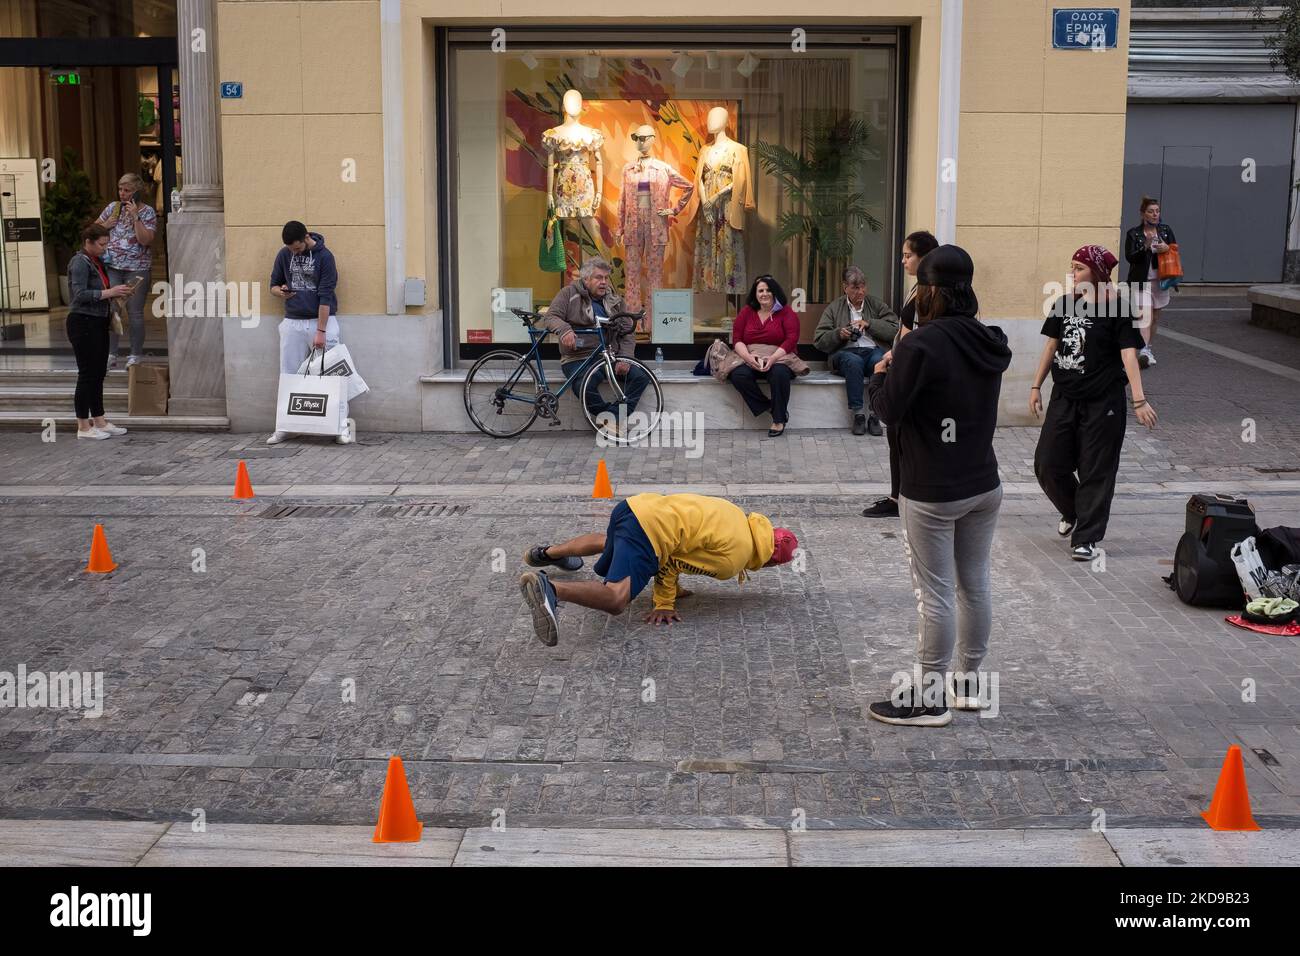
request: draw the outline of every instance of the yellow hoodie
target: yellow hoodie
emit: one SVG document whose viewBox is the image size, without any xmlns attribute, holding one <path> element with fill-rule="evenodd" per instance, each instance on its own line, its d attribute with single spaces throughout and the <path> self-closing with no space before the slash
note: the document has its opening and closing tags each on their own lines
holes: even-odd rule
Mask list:
<svg viewBox="0 0 1300 956">
<path fill-rule="evenodd" d="M 691 494 L 664 495 L 649 493 L 631 496 L 626 501 L 655 551 L 660 564 L 653 588 L 654 609 L 674 609 L 678 576 L 683 573 L 702 574 L 723 580 L 736 576 L 743 582 L 746 570 L 760 569 L 771 557 L 774 549 L 773 528 L 769 518 L 757 513 L 745 514 L 740 508 L 725 499 Z"/>
</svg>

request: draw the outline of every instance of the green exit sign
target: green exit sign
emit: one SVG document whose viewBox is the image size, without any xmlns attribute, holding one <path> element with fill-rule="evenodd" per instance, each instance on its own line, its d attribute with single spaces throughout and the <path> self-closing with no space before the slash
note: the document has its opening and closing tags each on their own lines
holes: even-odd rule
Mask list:
<svg viewBox="0 0 1300 956">
<path fill-rule="evenodd" d="M 81 85 L 81 78 L 79 72 L 74 70 L 53 70 L 51 73 L 51 81 L 54 85 L 63 86 L 77 86 Z"/>
</svg>

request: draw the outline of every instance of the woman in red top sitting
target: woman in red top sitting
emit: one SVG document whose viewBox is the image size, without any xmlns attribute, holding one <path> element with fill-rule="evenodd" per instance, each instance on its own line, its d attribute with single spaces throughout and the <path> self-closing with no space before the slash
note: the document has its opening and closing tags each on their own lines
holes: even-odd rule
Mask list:
<svg viewBox="0 0 1300 956">
<path fill-rule="evenodd" d="M 768 433 L 771 438 L 783 435 L 788 419 L 788 403 L 793 373 L 789 367 L 779 361 L 782 355 L 795 354 L 800 328 L 798 316 L 784 304 L 786 295 L 772 276 L 764 275 L 755 280 L 747 296 L 746 304 L 734 322 L 732 340 L 735 351 L 745 361 L 731 372 L 729 379 L 741 394 L 750 411 L 756 416 L 771 411 L 773 424 Z M 776 350 L 772 355 L 760 357 L 750 351 L 749 346 L 759 344 L 775 346 Z M 768 381 L 771 399 L 764 396 L 758 386 L 759 377 Z"/>
</svg>

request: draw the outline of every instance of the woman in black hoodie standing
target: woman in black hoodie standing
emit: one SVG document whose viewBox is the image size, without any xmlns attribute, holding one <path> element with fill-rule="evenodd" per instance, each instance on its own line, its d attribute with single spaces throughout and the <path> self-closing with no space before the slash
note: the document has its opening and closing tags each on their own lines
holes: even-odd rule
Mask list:
<svg viewBox="0 0 1300 956">
<path fill-rule="evenodd" d="M 878 365 L 868 387 L 871 406 L 878 419 L 900 432 L 900 514 L 915 587 L 920 595 L 919 661 L 909 684 L 895 688 L 890 700 L 870 704 L 869 715 L 892 724 L 943 726 L 950 722 L 949 700 L 956 709 L 980 709 L 989 699 L 976 673 L 986 653 L 992 622 L 992 602 L 989 576 L 991 547 L 1002 495 L 993 441 L 1002 376 L 1012 360 L 1005 334 L 997 327 L 983 325 L 976 317 L 979 307 L 972 285 L 973 264 L 968 254 L 958 246 L 942 245 L 924 257 L 917 270 L 916 325 Z M 959 656 L 958 674 L 948 672 L 955 647 Z"/>
</svg>

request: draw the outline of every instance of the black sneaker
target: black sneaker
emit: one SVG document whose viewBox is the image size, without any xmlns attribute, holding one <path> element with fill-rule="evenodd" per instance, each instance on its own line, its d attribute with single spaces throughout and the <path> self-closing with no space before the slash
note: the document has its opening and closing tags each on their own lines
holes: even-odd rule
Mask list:
<svg viewBox="0 0 1300 956">
<path fill-rule="evenodd" d="M 883 429 L 878 419 L 873 415 L 868 417 L 867 426 L 867 430 L 870 435 L 878 437 L 883 435 Z"/>
<path fill-rule="evenodd" d="M 558 600 L 554 589 L 544 571 L 530 571 L 522 574 L 520 578 L 520 588 L 531 611 L 535 633 L 540 642 L 548 646 L 555 646 L 558 642 Z"/>
<path fill-rule="evenodd" d="M 571 556 L 560 558 L 552 558 L 547 555 L 547 546 L 536 546 L 529 549 L 524 556 L 524 563 L 532 567 L 548 567 L 552 566 L 565 571 L 579 571 L 583 566 L 583 561 L 581 557 Z"/>
<path fill-rule="evenodd" d="M 880 499 L 870 506 L 865 509 L 861 512 L 862 516 L 870 518 L 899 517 L 899 511 L 897 502 L 893 499 L 886 497 Z"/>
<path fill-rule="evenodd" d="M 1062 517 L 1058 523 L 1057 534 L 1063 537 L 1069 536 L 1072 532 L 1075 526 L 1076 521 Z"/>
<path fill-rule="evenodd" d="M 1098 554 L 1098 550 L 1094 544 L 1090 543 L 1072 548 L 1071 553 L 1072 559 L 1076 561 L 1090 561 L 1096 558 Z"/>
<path fill-rule="evenodd" d="M 853 419 L 852 434 L 859 436 L 866 434 L 868 429 L 867 419 L 865 415 L 860 413 L 855 413 Z"/>
<path fill-rule="evenodd" d="M 898 725 L 940 727 L 948 725 L 952 720 L 952 712 L 947 706 L 929 707 L 905 705 L 901 706 L 889 699 L 869 705 L 868 712 L 870 717 L 882 722 Z"/>
</svg>

